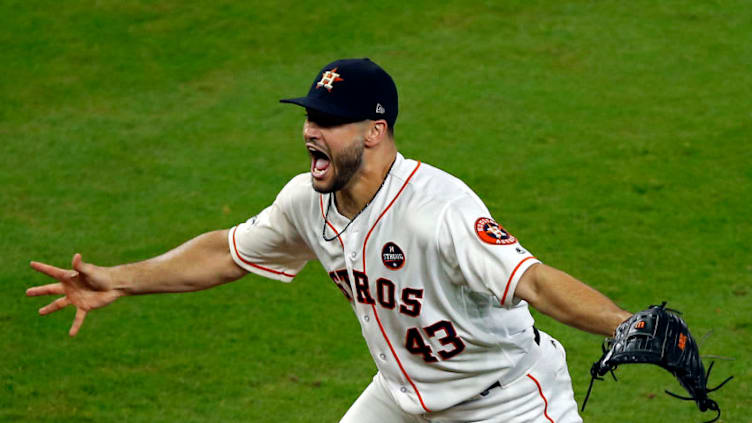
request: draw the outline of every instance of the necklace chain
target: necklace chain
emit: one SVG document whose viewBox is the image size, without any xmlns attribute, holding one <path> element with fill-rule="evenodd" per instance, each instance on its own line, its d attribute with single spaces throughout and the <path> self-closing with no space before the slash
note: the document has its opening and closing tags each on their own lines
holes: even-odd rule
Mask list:
<svg viewBox="0 0 752 423">
<path fill-rule="evenodd" d="M 332 238 L 327 238 L 326 233 L 329 212 L 333 201 L 334 192 L 330 193 L 327 205 L 327 209 L 324 217 L 324 221 L 322 229 L 322 238 L 328 242 L 332 241 L 337 238 L 346 231 L 349 227 L 368 207 L 378 194 L 384 185 L 386 180 L 390 173 L 395 161 L 395 159 L 390 166 L 379 187 L 371 198 L 363 207 L 346 225 L 340 232 L 336 232 L 332 224 L 335 234 Z"/>
</svg>

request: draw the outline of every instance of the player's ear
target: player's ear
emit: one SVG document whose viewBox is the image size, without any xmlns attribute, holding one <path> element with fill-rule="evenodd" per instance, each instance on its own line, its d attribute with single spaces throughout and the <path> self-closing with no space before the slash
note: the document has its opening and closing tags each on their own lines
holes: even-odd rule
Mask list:
<svg viewBox="0 0 752 423">
<path fill-rule="evenodd" d="M 371 147 L 376 146 L 388 137 L 387 131 L 388 125 L 385 120 L 381 119 L 382 120 L 368 121 L 368 128 L 365 135 L 365 142 L 366 146 Z"/>
</svg>

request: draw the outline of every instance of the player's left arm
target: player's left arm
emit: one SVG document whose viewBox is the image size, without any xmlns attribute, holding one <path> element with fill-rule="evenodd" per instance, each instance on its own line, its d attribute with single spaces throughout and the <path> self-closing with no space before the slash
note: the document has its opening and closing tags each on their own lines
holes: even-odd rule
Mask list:
<svg viewBox="0 0 752 423">
<path fill-rule="evenodd" d="M 541 263 L 537 263 L 529 268 L 522 276 L 515 290 L 515 296 L 526 301 L 537 310 L 563 323 L 585 331 L 606 336 L 613 336 L 618 325 L 631 316 L 631 314 L 617 306 L 614 302 L 601 293 L 566 273 Z"/>
</svg>

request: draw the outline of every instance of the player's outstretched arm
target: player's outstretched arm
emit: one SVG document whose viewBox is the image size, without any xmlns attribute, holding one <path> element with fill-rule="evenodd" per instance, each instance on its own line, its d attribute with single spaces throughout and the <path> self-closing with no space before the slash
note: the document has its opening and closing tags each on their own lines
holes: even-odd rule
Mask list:
<svg viewBox="0 0 752 423">
<path fill-rule="evenodd" d="M 77 310 L 69 335 L 76 336 L 88 311 L 106 306 L 122 296 L 152 293 L 183 292 L 196 291 L 239 279 L 246 274 L 245 270 L 236 265 L 230 254 L 227 242 L 227 230 L 205 233 L 164 254 L 142 262 L 111 267 L 103 267 L 84 262 L 79 254 L 74 255 L 71 269 L 64 269 L 38 262 L 31 262 L 32 268 L 57 280 L 57 283 L 29 288 L 26 292 L 27 296 L 63 295 L 38 311 L 42 315 L 50 314 L 72 304 Z"/>
<path fill-rule="evenodd" d="M 596 290 L 564 272 L 544 264 L 540 263 L 530 267 L 521 278 L 515 290 L 515 296 L 526 301 L 537 310 L 561 322 L 585 331 L 612 337 L 618 325 L 630 317 L 632 314 L 620 308 L 611 300 Z"/>
</svg>

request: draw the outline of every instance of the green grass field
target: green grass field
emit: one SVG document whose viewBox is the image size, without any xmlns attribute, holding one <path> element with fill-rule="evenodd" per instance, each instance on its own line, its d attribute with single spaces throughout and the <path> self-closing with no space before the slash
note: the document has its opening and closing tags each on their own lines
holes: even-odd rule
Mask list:
<svg viewBox="0 0 752 423">
<path fill-rule="evenodd" d="M 723 409 L 722 422 L 751 422 L 752 296 L 752 141 L 752 8 L 748 1 L 606 1 L 414 2 L 228 1 L 0 1 L 0 335 L 0 422 L 336 422 L 376 372 L 350 308 L 318 263 L 310 263 L 292 285 L 251 277 L 202 293 L 126 298 L 89 316 L 78 338 L 67 337 L 73 309 L 40 318 L 36 311 L 49 300 L 24 297 L 26 287 L 49 282 L 27 266 L 31 259 L 67 267 L 75 251 L 96 264 L 109 265 L 149 258 L 207 230 L 231 227 L 266 207 L 289 178 L 309 168 L 301 139 L 302 109 L 277 103 L 280 98 L 303 95 L 318 68 L 339 57 L 370 57 L 393 74 L 400 91 L 401 111 L 395 131 L 402 154 L 441 167 L 465 181 L 484 199 L 494 216 L 540 258 L 582 279 L 633 312 L 662 300 L 681 310 L 697 337 L 713 330 L 701 352 L 735 359 L 718 361 L 711 385 L 732 374 L 737 378 L 714 395 Z M 619 368 L 620 381 L 598 383 L 583 418 L 588 422 L 697 422 L 710 418 L 693 404 L 664 396 L 663 389 L 682 392 L 676 380 L 657 367 L 630 366 Z M 538 326 L 559 338 L 566 347 L 577 400 L 584 399 L 591 363 L 599 356 L 601 339 L 538 316 Z"/>
</svg>

